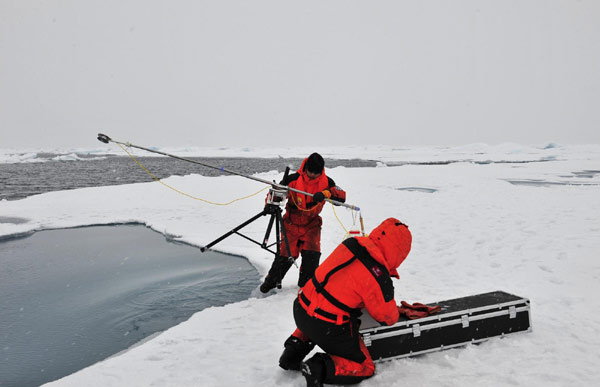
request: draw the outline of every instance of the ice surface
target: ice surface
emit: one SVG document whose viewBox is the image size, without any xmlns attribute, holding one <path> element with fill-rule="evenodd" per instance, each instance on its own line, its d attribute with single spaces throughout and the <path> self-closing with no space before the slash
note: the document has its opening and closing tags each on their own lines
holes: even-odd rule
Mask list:
<svg viewBox="0 0 600 387">
<path fill-rule="evenodd" d="M 585 386 L 600 384 L 600 300 L 597 296 L 600 290 L 600 175 L 578 176 L 577 171 L 600 171 L 600 149 L 599 145 L 577 146 L 546 145 L 527 147 L 511 144 L 493 147 L 480 144 L 466 147 L 434 148 L 351 147 L 319 150 L 328 157 L 374 159 L 393 165 L 411 161 L 506 161 L 502 163 L 459 162 L 448 164 L 403 165 L 374 168 L 336 168 L 327 172 L 348 194 L 348 202 L 361 207 L 368 231 L 391 215 L 407 223 L 413 234 L 413 250 L 399 270 L 401 280 L 395 281 L 396 299 L 413 302 L 460 297 L 499 289 L 531 299 L 533 332 L 490 341 L 480 345 L 378 364 L 376 375 L 360 386 L 395 386 L 418 385 L 464 386 L 468 385 Z M 144 344 L 48 385 L 57 386 L 233 386 L 303 386 L 305 381 L 298 373 L 284 371 L 276 365 L 285 339 L 295 329 L 291 310 L 296 291 L 297 269 L 292 268 L 279 292 L 266 298 L 255 298 L 222 307 L 209 308 Z M 264 194 L 227 206 L 213 206 L 181 196 L 155 182 L 47 193 L 20 200 L 0 202 L 0 217 L 28 219 L 27 223 L 0 223 L 0 237 L 43 229 L 137 221 L 201 247 L 263 209 Z M 234 176 L 210 177 L 191 175 L 166 179 L 167 183 L 185 192 L 219 203 L 259 191 L 260 183 Z M 246 256 L 264 276 L 272 256 L 235 234 L 214 247 L 222 251 Z M 323 210 L 324 225 L 321 247 L 325 256 L 340 243 L 346 231 L 338 222 L 330 205 Z M 221 156 L 306 155 L 313 150 L 303 149 L 273 150 L 261 153 L 252 149 L 215 149 Z M 335 211 L 346 229 L 352 226 L 352 213 L 339 207 Z M 248 227 L 249 235 L 262 236 L 267 218 Z M 560 182 L 574 184 L 514 185 L 508 180 Z M 259 177 L 271 180 L 282 176 L 267 172 Z M 414 187 L 436 190 L 428 193 Z"/>
</svg>

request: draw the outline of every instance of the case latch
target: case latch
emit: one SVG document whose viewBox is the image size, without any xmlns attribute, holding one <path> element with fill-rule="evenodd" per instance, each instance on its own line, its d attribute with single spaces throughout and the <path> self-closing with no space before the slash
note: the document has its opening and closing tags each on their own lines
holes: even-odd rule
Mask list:
<svg viewBox="0 0 600 387">
<path fill-rule="evenodd" d="M 414 324 L 412 327 L 414 337 L 419 337 L 421 335 L 421 331 L 420 326 L 419 324 Z"/>
<path fill-rule="evenodd" d="M 516 318 L 516 306 L 510 306 L 509 309 L 509 318 L 512 319 Z"/>
<path fill-rule="evenodd" d="M 366 347 L 367 345 L 367 347 L 371 346 L 372 342 L 370 335 L 370 333 L 365 333 L 363 336 L 363 341 Z"/>
<path fill-rule="evenodd" d="M 462 327 L 464 328 L 469 327 L 469 316 L 467 315 L 462 315 L 461 317 Z"/>
</svg>

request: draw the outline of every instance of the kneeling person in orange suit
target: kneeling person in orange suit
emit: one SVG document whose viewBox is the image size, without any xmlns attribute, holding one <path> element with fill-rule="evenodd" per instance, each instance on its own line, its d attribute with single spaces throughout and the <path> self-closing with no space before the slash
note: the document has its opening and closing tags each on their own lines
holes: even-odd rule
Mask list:
<svg viewBox="0 0 600 387">
<path fill-rule="evenodd" d="M 315 274 L 300 291 L 293 308 L 297 329 L 284 343 L 285 349 L 279 361 L 281 367 L 288 370 L 301 370 L 307 381 L 307 386 L 321 386 L 325 383 L 342 384 L 357 383 L 374 375 L 375 366 L 367 349 L 359 334 L 359 315 L 364 307 L 374 319 L 385 325 L 393 325 L 399 320 L 399 310 L 394 297 L 394 290 L 391 277 L 398 277 L 397 269 L 407 256 L 411 248 L 412 236 L 406 225 L 394 218 L 387 218 L 367 237 L 346 238 L 316 270 Z M 318 353 L 304 363 L 305 358 L 316 344 L 326 353 Z"/>
</svg>

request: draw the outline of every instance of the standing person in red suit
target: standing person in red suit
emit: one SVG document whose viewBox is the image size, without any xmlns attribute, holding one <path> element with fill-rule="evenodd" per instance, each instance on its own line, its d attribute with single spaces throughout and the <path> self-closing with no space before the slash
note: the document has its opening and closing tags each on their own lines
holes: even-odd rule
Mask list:
<svg viewBox="0 0 600 387">
<path fill-rule="evenodd" d="M 273 263 L 263 283 L 260 287 L 261 292 L 266 293 L 280 284 L 293 262 L 301 253 L 302 257 L 298 284 L 301 288 L 313 275 L 315 270 L 319 264 L 320 254 L 320 241 L 322 221 L 320 213 L 324 206 L 325 199 L 331 199 L 344 203 L 347 195 L 341 188 L 337 187 L 334 181 L 325 174 L 325 163 L 323 157 L 316 152 L 305 159 L 297 172 L 288 176 L 279 183 L 314 195 L 310 196 L 289 191 L 286 211 L 283 217 L 283 223 L 287 236 L 291 257 L 276 255 Z M 283 255 L 288 252 L 282 237 L 280 250 Z"/>
<path fill-rule="evenodd" d="M 299 292 L 293 308 L 297 328 L 284 344 L 285 349 L 279 361 L 279 366 L 287 370 L 301 370 L 307 381 L 307 386 L 321 386 L 325 383 L 340 384 L 352 384 L 373 376 L 375 365 L 359 333 L 360 315 L 363 308 L 376 320 L 383 325 L 393 325 L 398 321 L 400 312 L 394 299 L 394 290 L 391 277 L 398 277 L 397 269 L 407 256 L 411 248 L 412 236 L 407 226 L 395 218 L 388 218 L 372 231 L 368 237 L 348 238 L 333 251 L 316 270 L 315 275 Z M 316 344 L 326 353 L 318 353 L 303 363 L 304 359 Z"/>
</svg>

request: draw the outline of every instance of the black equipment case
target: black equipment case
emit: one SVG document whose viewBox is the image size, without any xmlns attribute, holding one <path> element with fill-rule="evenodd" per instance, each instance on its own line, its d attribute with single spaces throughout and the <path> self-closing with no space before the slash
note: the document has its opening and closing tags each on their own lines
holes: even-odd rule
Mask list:
<svg viewBox="0 0 600 387">
<path fill-rule="evenodd" d="M 360 333 L 374 361 L 412 356 L 484 341 L 491 337 L 504 336 L 509 334 L 531 330 L 530 315 L 530 300 L 500 291 L 487 293 L 444 301 L 430 303 L 426 305 L 440 305 L 441 311 L 428 317 L 412 320 L 401 316 L 399 321 L 392 326 L 383 326 L 378 323 L 366 312 L 361 318 L 361 324 Z"/>
</svg>

